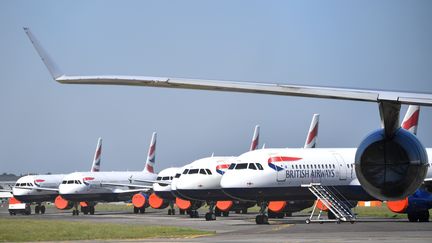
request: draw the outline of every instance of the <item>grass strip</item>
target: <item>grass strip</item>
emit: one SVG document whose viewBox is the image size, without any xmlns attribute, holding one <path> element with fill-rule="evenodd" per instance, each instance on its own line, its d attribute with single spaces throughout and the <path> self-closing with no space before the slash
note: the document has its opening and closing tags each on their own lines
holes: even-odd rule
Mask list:
<svg viewBox="0 0 432 243">
<path fill-rule="evenodd" d="M 79 240 L 128 239 L 159 238 L 185 238 L 209 235 L 213 234 L 214 232 L 196 230 L 191 228 L 164 226 L 132 225 L 108 223 L 82 222 L 73 222 L 57 220 L 43 220 L 21 219 L 0 219 L 0 242 L 47 241 Z"/>
</svg>

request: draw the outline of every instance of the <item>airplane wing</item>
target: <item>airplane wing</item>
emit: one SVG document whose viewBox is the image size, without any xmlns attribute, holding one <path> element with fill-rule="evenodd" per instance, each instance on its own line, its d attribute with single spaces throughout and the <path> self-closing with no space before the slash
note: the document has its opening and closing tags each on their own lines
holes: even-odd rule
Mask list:
<svg viewBox="0 0 432 243">
<path fill-rule="evenodd" d="M 60 190 L 57 188 L 51 188 L 37 187 L 33 187 L 19 186 L 15 186 L 15 188 L 22 189 L 32 190 L 45 191 L 53 191 L 57 192 Z"/>
<path fill-rule="evenodd" d="M 122 187 L 137 188 L 150 189 L 154 187 L 145 185 L 130 184 L 114 183 L 101 183 L 102 186 L 115 186 Z"/>
<path fill-rule="evenodd" d="M 114 188 L 113 193 L 122 194 L 129 194 L 143 192 L 149 191 L 151 189 L 131 189 L 127 190 L 121 189 L 115 189 Z"/>
<path fill-rule="evenodd" d="M 432 93 L 426 93 L 390 91 L 328 87 L 287 84 L 267 83 L 260 83 L 229 81 L 210 80 L 161 77 L 133 76 L 109 75 L 81 76 L 73 76 L 65 75 L 56 65 L 39 43 L 28 27 L 23 29 L 34 46 L 39 55 L 54 79 L 60 83 L 69 84 L 85 84 L 108 85 L 120 85 L 141 86 L 171 88 L 189 89 L 219 91 L 250 93 L 307 97 L 335 99 L 364 101 L 373 102 L 379 102 L 383 101 L 390 102 L 396 102 L 402 104 L 413 104 L 427 106 L 432 106 Z"/>
<path fill-rule="evenodd" d="M 132 181 L 134 181 L 146 183 L 157 183 L 165 185 L 170 185 L 171 183 L 171 181 L 164 181 L 146 180 L 136 179 L 132 179 Z"/>
<path fill-rule="evenodd" d="M 8 189 L 0 189 L 0 192 L 12 192 L 12 190 Z"/>
</svg>

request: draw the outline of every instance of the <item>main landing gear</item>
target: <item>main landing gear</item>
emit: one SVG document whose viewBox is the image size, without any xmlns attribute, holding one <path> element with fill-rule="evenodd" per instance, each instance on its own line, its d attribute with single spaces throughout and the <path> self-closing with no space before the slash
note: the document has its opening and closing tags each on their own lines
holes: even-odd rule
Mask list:
<svg viewBox="0 0 432 243">
<path fill-rule="evenodd" d="M 256 224 L 268 224 L 268 217 L 266 213 L 268 205 L 268 202 L 261 202 L 260 207 L 259 215 L 256 216 Z"/>
<path fill-rule="evenodd" d="M 168 215 L 175 215 L 176 211 L 175 213 L 174 205 L 173 201 L 170 201 L 169 204 Z"/>
<path fill-rule="evenodd" d="M 429 217 L 430 215 L 428 210 L 423 210 L 425 211 L 419 211 L 407 213 L 409 214 L 407 215 L 410 222 L 429 222 Z"/>
<path fill-rule="evenodd" d="M 85 215 L 90 214 L 90 215 L 94 215 L 95 211 L 95 207 L 94 205 L 90 205 L 88 206 L 84 206 L 86 207 L 81 206 L 81 212 L 85 214 Z"/>
<path fill-rule="evenodd" d="M 210 201 L 206 203 L 209 205 L 209 212 L 206 213 L 205 216 L 206 221 L 211 221 L 216 220 L 216 215 L 214 211 L 215 205 L 216 205 L 214 201 Z"/>
<path fill-rule="evenodd" d="M 139 214 L 144 214 L 145 212 L 145 207 L 143 206 L 141 207 L 137 208 L 139 207 L 134 207 L 134 211 L 132 211 L 136 214 L 141 213 Z"/>
<path fill-rule="evenodd" d="M 40 214 L 38 213 L 43 214 L 44 214 L 46 209 L 44 205 L 41 205 L 40 203 L 36 205 L 35 208 L 35 214 Z"/>
</svg>

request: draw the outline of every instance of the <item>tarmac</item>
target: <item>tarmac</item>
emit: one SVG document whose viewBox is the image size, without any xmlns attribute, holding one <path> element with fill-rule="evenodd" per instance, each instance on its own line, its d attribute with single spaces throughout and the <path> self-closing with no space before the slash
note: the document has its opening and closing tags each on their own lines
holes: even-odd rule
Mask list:
<svg viewBox="0 0 432 243">
<path fill-rule="evenodd" d="M 256 213 L 240 214 L 230 213 L 230 217 L 219 217 L 214 221 L 206 221 L 204 218 L 205 208 L 200 209 L 200 218 L 191 218 L 187 215 L 167 215 L 167 209 L 159 210 L 148 208 L 145 214 L 134 214 L 130 211 L 112 212 L 99 212 L 96 205 L 96 215 L 86 215 L 72 216 L 71 211 L 60 211 L 49 207 L 44 215 L 22 215 L 10 216 L 6 208 L 0 208 L 0 217 L 30 218 L 35 219 L 75 221 L 107 222 L 138 225 L 155 225 L 178 226 L 217 232 L 215 235 L 202 237 L 177 239 L 155 238 L 140 240 L 115 240 L 102 242 L 366 242 L 432 242 L 432 223 L 410 223 L 407 219 L 381 218 L 358 218 L 354 224 L 343 222 L 339 225 L 333 222 L 305 224 L 305 219 L 309 216 L 300 214 L 282 219 L 270 219 L 268 225 L 256 225 L 255 220 Z M 88 242 L 101 242 L 99 241 L 84 241 Z"/>
</svg>

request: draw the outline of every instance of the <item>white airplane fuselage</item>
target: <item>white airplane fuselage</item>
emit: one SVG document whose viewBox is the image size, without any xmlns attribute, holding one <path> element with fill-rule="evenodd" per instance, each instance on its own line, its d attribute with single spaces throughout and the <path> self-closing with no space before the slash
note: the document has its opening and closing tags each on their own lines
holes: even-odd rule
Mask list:
<svg viewBox="0 0 432 243">
<path fill-rule="evenodd" d="M 24 176 L 18 179 L 15 185 L 12 190 L 12 193 L 15 198 L 22 202 L 29 203 L 35 202 L 54 201 L 55 197 L 58 196 L 58 192 L 56 191 L 61 183 L 64 176 L 64 174 L 53 174 L 51 175 L 32 175 Z M 38 187 L 43 188 L 52 188 L 54 191 L 42 190 L 38 189 Z"/>
<path fill-rule="evenodd" d="M 171 184 L 155 183 L 153 183 L 153 190 L 156 195 L 162 199 L 171 201 L 175 200 L 175 198 L 171 190 Z M 178 172 L 180 168 L 176 167 L 172 167 L 163 170 L 158 173 L 157 177 L 157 181 L 161 180 L 164 181 L 172 182 L 175 176 Z"/>
<path fill-rule="evenodd" d="M 314 195 L 303 185 L 313 183 L 320 183 L 325 186 L 331 186 L 341 193 L 349 200 L 371 200 L 375 199 L 365 191 L 360 184 L 357 178 L 354 166 L 355 148 L 323 148 L 303 149 L 305 148 L 293 149 L 288 148 L 284 149 L 262 149 L 245 153 L 238 157 L 238 161 L 236 166 L 239 164 L 259 163 L 263 166 L 263 170 L 242 169 L 230 169 L 222 176 L 221 183 L 222 190 L 229 196 L 240 200 L 257 201 L 298 200 L 311 200 L 315 199 Z M 432 178 L 432 172 L 429 166 L 426 178 Z M 431 149 L 427 149 L 430 162 Z"/>
<path fill-rule="evenodd" d="M 139 184 L 133 181 L 136 180 L 155 180 L 157 176 L 156 174 L 143 171 L 125 171 L 121 172 L 77 172 L 66 175 L 59 187 L 59 193 L 64 199 L 77 202 L 78 201 L 104 201 L 109 202 L 130 200 L 132 195 L 138 192 L 134 191 L 125 186 L 125 187 L 106 185 L 103 183 L 128 184 Z M 138 183 L 144 185 L 150 185 L 145 183 Z"/>
<path fill-rule="evenodd" d="M 232 199 L 221 190 L 220 182 L 223 174 L 228 168 L 230 164 L 236 162 L 236 157 L 221 157 L 209 157 L 197 160 L 183 167 L 183 172 L 176 182 L 176 189 L 179 194 L 190 200 L 210 201 L 223 200 L 230 200 Z M 187 170 L 186 174 L 183 173 Z"/>
</svg>

